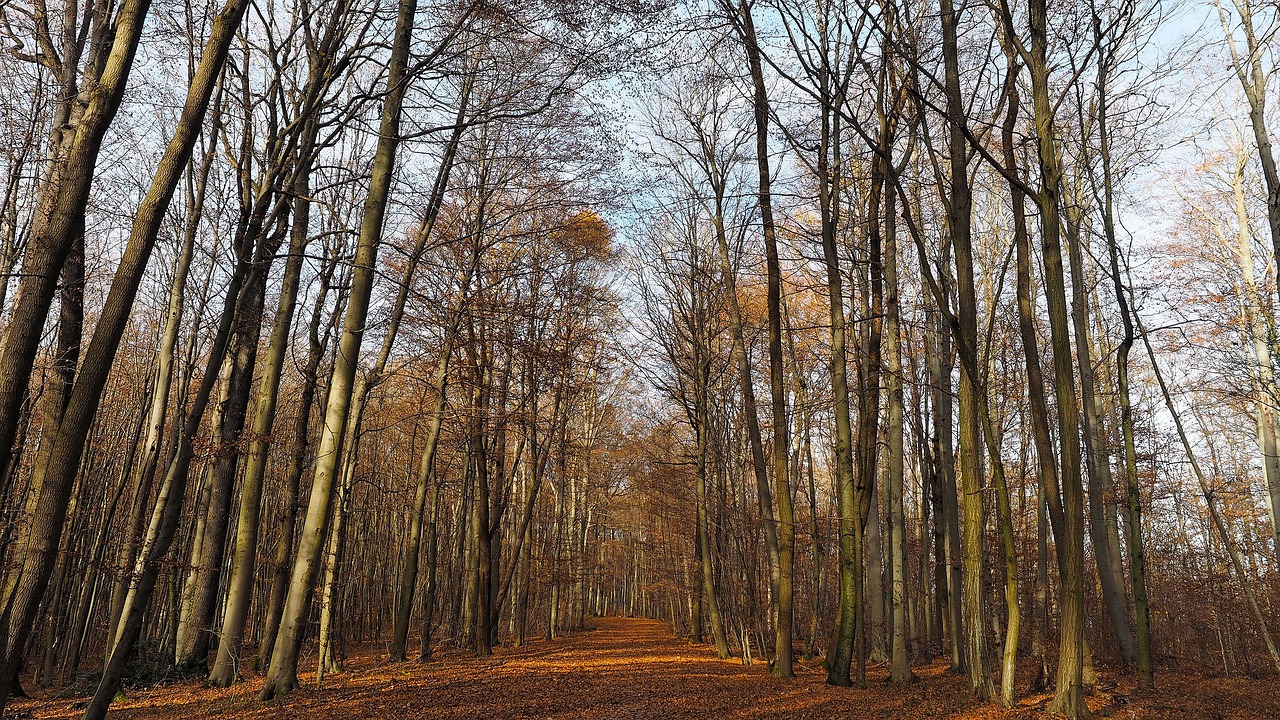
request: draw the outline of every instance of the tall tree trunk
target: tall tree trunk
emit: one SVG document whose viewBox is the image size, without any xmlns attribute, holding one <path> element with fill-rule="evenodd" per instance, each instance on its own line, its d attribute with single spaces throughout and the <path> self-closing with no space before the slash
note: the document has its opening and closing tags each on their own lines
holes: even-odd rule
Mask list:
<svg viewBox="0 0 1280 720">
<path fill-rule="evenodd" d="M 730 658 L 722 615 L 714 581 L 715 577 L 709 527 L 707 490 L 708 460 L 711 431 L 707 404 L 709 399 L 704 375 L 698 382 L 702 386 L 697 401 L 697 449 L 695 487 L 696 519 L 696 553 L 699 567 L 701 595 L 707 606 L 709 622 L 718 657 L 723 660 Z"/>
<path fill-rule="evenodd" d="M 829 371 L 833 395 L 836 497 L 838 513 L 838 538 L 839 572 L 837 622 L 827 661 L 827 684 L 845 687 L 852 685 L 851 671 L 856 630 L 860 622 L 861 530 L 858 495 L 855 489 L 846 332 L 847 328 L 844 304 L 844 283 L 839 261 L 837 236 L 841 204 L 839 114 L 826 112 L 825 104 L 821 125 L 822 143 L 818 157 L 819 200 L 822 223 L 822 246 L 827 285 L 830 344 Z"/>
<path fill-rule="evenodd" d="M 1041 184 L 1039 199 L 1046 302 L 1049 315 L 1059 427 L 1063 520 L 1056 538 L 1059 555 L 1061 594 L 1059 657 L 1056 691 L 1050 710 L 1072 718 L 1088 717 L 1090 713 L 1084 699 L 1083 674 L 1084 658 L 1083 561 L 1083 480 L 1081 476 L 1080 422 L 1072 356 L 1066 292 L 1060 240 L 1061 219 L 1059 210 L 1062 168 L 1058 153 L 1049 83 L 1047 0 L 1031 0 L 1029 7 L 1030 50 L 1026 59 L 1032 80 L 1032 101 L 1038 143 Z"/>
<path fill-rule="evenodd" d="M 743 43 L 753 88 L 752 96 L 758 176 L 758 200 L 766 255 L 768 340 L 773 438 L 774 486 L 771 493 L 761 495 L 762 518 L 766 527 L 766 546 L 769 551 L 771 592 L 775 635 L 775 657 L 771 665 L 772 674 L 782 677 L 793 677 L 793 592 L 794 516 L 788 471 L 789 447 L 781 320 L 781 272 L 772 207 L 771 174 L 768 139 L 769 125 L 769 107 L 763 71 L 763 63 L 750 7 L 745 0 L 738 4 L 736 25 Z M 762 454 L 758 482 L 767 488 Z M 776 516 L 771 506 L 767 514 L 762 508 L 776 502 Z"/>
<path fill-rule="evenodd" d="M 369 190 L 364 205 L 351 288 L 342 335 L 330 382 L 314 478 L 301 539 L 290 580 L 290 586 L 266 681 L 258 696 L 262 700 L 269 700 L 287 693 L 297 687 L 297 664 L 319 558 L 325 538 L 348 412 L 351 404 L 354 379 L 374 282 L 377 256 L 400 137 L 399 132 L 402 105 L 409 80 L 407 70 L 417 0 L 400 0 L 388 69 L 387 92 L 383 104 L 377 149 L 374 158 Z"/>
<path fill-rule="evenodd" d="M 435 609 L 438 591 L 438 524 L 440 483 L 436 482 L 432 487 L 429 503 L 430 507 L 427 531 L 426 566 L 427 584 L 425 588 L 418 659 L 426 662 L 431 656 L 431 640 L 434 627 Z"/>
<path fill-rule="evenodd" d="M 1038 692 L 1047 681 L 1048 667 L 1046 648 L 1049 630 L 1048 605 L 1048 536 L 1050 523 L 1058 537 L 1063 531 L 1063 512 L 1058 478 L 1057 455 L 1053 448 L 1035 323 L 1032 254 L 1025 210 L 1026 195 L 1020 182 L 1009 182 L 1014 228 L 1016 292 L 1019 334 L 1022 347 L 1029 404 L 1030 432 L 1036 453 L 1038 476 L 1036 499 L 1037 539 L 1037 569 L 1033 608 L 1037 630 L 1033 638 L 1033 653 L 1037 661 L 1037 672 L 1031 689 Z M 1001 44 L 1008 67 L 1005 82 L 1006 112 L 1002 128 L 1004 172 L 1020 177 L 1015 139 L 1020 104 L 1017 77 L 1022 67 L 1017 50 L 1012 45 L 1012 20 L 1005 18 L 1006 32 Z M 1006 640 L 1001 696 L 1002 704 L 1013 703 L 1013 672 L 1016 668 L 1016 643 Z M 1006 577 L 1010 572 L 1011 537 L 1006 536 Z M 1012 589 L 1006 585 L 1006 602 L 1016 597 L 1016 587 Z M 1008 527 L 1003 518 L 1006 503 L 1001 502 L 1002 528 Z M 1062 546 L 1055 545 L 1060 564 Z"/>
<path fill-rule="evenodd" d="M 176 648 L 179 665 L 207 670 L 208 658 L 222 573 L 226 540 L 239 457 L 239 447 L 252 387 L 261 330 L 267 271 L 264 267 L 251 287 L 247 287 L 237 311 L 225 404 L 220 410 L 221 422 L 217 446 L 217 455 L 212 468 L 212 493 L 199 554 L 191 572 L 195 579 L 186 642 Z"/>
<path fill-rule="evenodd" d="M 134 570 L 135 578 L 126 596 L 119 625 L 112 642 L 113 648 L 96 691 L 85 711 L 85 720 L 99 720 L 105 716 L 120 687 L 126 664 L 141 633 L 147 608 L 163 563 L 178 527 L 194 449 L 194 440 L 226 355 L 239 301 L 243 299 L 242 288 L 257 282 L 247 257 L 248 251 L 241 247 L 235 269 L 228 286 L 217 330 L 201 382 L 179 435 L 175 454 L 166 471 L 152 513 L 145 540 Z"/>
<path fill-rule="evenodd" d="M 492 654 L 490 639 L 490 597 L 489 588 L 491 580 L 493 543 L 490 524 L 490 483 L 486 436 L 489 427 L 488 416 L 490 397 L 489 385 L 491 376 L 487 365 L 491 361 L 490 352 L 479 353 L 484 359 L 477 363 L 475 385 L 472 392 L 471 451 L 474 455 L 475 477 L 475 495 L 473 500 L 471 524 L 475 549 L 474 590 L 475 651 L 480 657 Z"/>
<path fill-rule="evenodd" d="M 933 399 L 934 453 L 938 470 L 938 493 L 940 497 L 940 513 L 936 513 L 937 521 L 943 529 L 941 546 L 946 572 L 945 582 L 938 586 L 940 592 L 944 592 L 946 624 L 951 641 L 950 650 L 953 672 L 967 674 L 967 656 L 964 650 L 965 623 L 961 606 L 961 590 L 963 583 L 963 567 L 961 553 L 958 497 L 955 473 L 953 426 L 954 409 L 951 376 L 953 366 L 950 334 L 940 320 L 930 325 L 934 338 L 927 349 L 932 351 L 932 357 L 928 359 Z M 944 274 L 940 279 L 942 294 L 947 294 L 947 278 Z"/>
<path fill-rule="evenodd" d="M 885 287 L 885 339 L 888 406 L 886 428 L 889 519 L 889 548 L 892 603 L 891 682 L 904 683 L 915 679 L 908 654 L 907 619 L 908 598 L 906 548 L 906 522 L 904 508 L 904 449 L 903 368 L 902 357 L 897 233 L 895 194 L 886 191 L 885 228 L 882 263 Z"/>
<path fill-rule="evenodd" d="M 969 632 L 965 644 L 971 689 L 980 698 L 988 700 L 994 693 L 986 659 L 986 624 L 982 564 L 984 553 L 984 515 L 982 489 L 985 484 L 981 462 L 983 429 L 977 394 L 983 392 L 984 382 L 973 374 L 977 362 L 961 362 L 959 395 L 960 415 L 960 482 L 964 498 L 964 577 L 962 603 Z M 960 86 L 958 36 L 959 16 L 950 0 L 942 0 L 941 9 L 949 136 L 950 196 L 947 201 L 947 225 L 955 249 L 958 333 L 957 341 L 962 352 L 977 353 L 977 304 L 974 280 L 974 261 L 971 240 L 971 193 L 968 176 L 969 150 L 961 127 L 965 111 Z"/>
<path fill-rule="evenodd" d="M 88 69 L 78 89 L 75 82 L 78 53 L 64 57 L 62 90 L 67 101 L 59 105 L 50 140 L 51 154 L 39 193 L 16 294 L 0 349 L 0 408 L 0 468 L 8 467 L 22 416 L 20 409 L 26 396 L 33 366 L 62 268 L 77 238 L 84 233 L 85 212 L 103 139 L 122 102 L 151 0 L 126 0 L 112 19 L 99 16 L 96 21 L 106 24 L 111 46 L 97 49 L 102 55 L 89 58 Z M 29 628 L 24 628 L 23 607 L 5 619 L 5 644 L 9 646 L 24 644 Z M 0 682 L 0 710 L 7 702 L 8 685 Z M 6 657 L 4 671 L 7 678 L 14 660 Z M 48 577 L 36 584 L 47 585 Z"/>
<path fill-rule="evenodd" d="M 435 458 L 446 402 L 446 386 L 452 349 L 452 333 L 448 333 L 437 366 L 433 384 L 436 402 L 433 408 L 428 427 L 425 447 L 421 458 L 416 480 L 414 505 L 411 511 L 401 563 L 402 570 L 400 588 L 397 597 L 395 621 L 390 652 L 391 660 L 405 661 L 414 590 L 416 586 L 423 524 L 429 494 L 434 498 L 439 481 L 432 487 L 431 483 L 435 475 Z"/>
<path fill-rule="evenodd" d="M 308 353 L 301 372 L 303 384 L 299 396 L 299 407 L 289 445 L 291 449 L 279 521 L 279 539 L 271 567 L 272 576 L 258 648 L 257 668 L 268 668 L 284 609 L 290 571 L 294 536 L 296 527 L 301 479 L 305 469 L 310 442 L 310 416 L 319 382 L 319 369 L 328 341 L 327 335 L 322 339 L 320 329 L 325 314 L 324 309 L 336 263 L 336 257 L 327 263 L 319 279 L 320 288 L 308 327 Z M 335 318 L 343 305 L 339 299 L 334 310 Z"/>
<path fill-rule="evenodd" d="M 1098 410 L 1099 399 L 1094 374 L 1088 326 L 1088 304 L 1086 295 L 1089 282 L 1084 265 L 1080 212 L 1074 208 L 1067 211 L 1066 235 L 1069 268 L 1072 281 L 1071 313 L 1080 383 L 1082 432 L 1088 475 L 1087 504 L 1089 531 L 1097 566 L 1104 604 L 1122 661 L 1131 666 L 1137 661 L 1133 635 L 1129 625 L 1120 552 L 1107 530 L 1104 493 L 1113 492 L 1113 482 L 1107 445 L 1107 434 Z"/>
<path fill-rule="evenodd" d="M 306 248 L 310 239 L 310 183 L 316 121 L 307 121 L 298 153 L 299 165 L 293 179 L 293 213 L 288 254 L 281 282 L 280 297 L 274 317 L 250 431 L 250 439 L 242 483 L 236 538 L 216 660 L 208 684 L 218 687 L 228 687 L 237 679 L 244 629 L 247 622 L 255 570 L 260 521 L 260 508 L 265 480 L 268 453 L 275 424 L 278 395 L 291 335 Z M 301 413 L 309 414 L 309 400 Z M 282 539 L 281 546 L 287 547 L 291 542 Z"/>
<path fill-rule="evenodd" d="M 347 423 L 347 437 L 343 445 L 342 461 L 343 465 L 338 486 L 336 502 L 325 545 L 323 564 L 324 568 L 320 590 L 320 611 L 317 644 L 316 683 L 320 685 L 327 674 L 341 672 L 343 659 L 336 650 L 333 624 L 338 598 L 338 578 L 345 560 L 347 518 L 351 511 L 360 436 L 358 429 L 361 417 L 353 412 Z"/>
</svg>

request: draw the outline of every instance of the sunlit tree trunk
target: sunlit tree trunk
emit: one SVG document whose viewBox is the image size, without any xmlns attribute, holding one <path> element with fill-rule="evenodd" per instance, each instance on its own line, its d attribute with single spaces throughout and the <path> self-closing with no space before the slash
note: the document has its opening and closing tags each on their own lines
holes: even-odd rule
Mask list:
<svg viewBox="0 0 1280 720">
<path fill-rule="evenodd" d="M 375 267 L 398 146 L 401 110 L 408 80 L 407 68 L 417 0 L 400 0 L 388 69 L 387 94 L 384 98 L 377 151 L 374 158 L 369 189 L 364 205 L 351 288 L 342 335 L 329 386 L 315 473 L 301 539 L 291 575 L 290 586 L 266 681 L 258 696 L 264 701 L 283 695 L 297 687 L 298 657 L 320 555 L 325 538 L 348 412 L 351 404 L 354 379 L 375 277 Z"/>
<path fill-rule="evenodd" d="M 303 168 L 294 182 L 295 198 L 288 259 L 284 270 L 279 304 L 275 313 L 250 431 L 251 436 L 242 483 L 237 530 L 217 655 L 208 683 L 217 687 L 227 687 L 237 679 L 240 651 L 251 598 L 260 522 L 260 508 L 271 435 L 275 423 L 277 399 L 292 327 L 305 250 L 309 237 L 309 170 Z"/>
<path fill-rule="evenodd" d="M 1268 79 L 1262 65 L 1265 49 L 1266 38 L 1260 40 L 1256 33 L 1251 0 L 1231 0 L 1239 18 L 1245 44 L 1244 53 L 1236 45 L 1234 29 L 1220 0 L 1215 0 L 1232 61 L 1232 65 L 1249 107 L 1249 118 L 1259 161 L 1262 170 L 1266 195 L 1266 209 L 1275 262 L 1280 272 L 1280 175 L 1274 155 L 1266 108 Z M 1272 523 L 1273 543 L 1280 555 L 1280 472 L 1266 472 L 1268 490 L 1267 501 Z M 1265 457 L 1266 449 L 1264 444 L 1264 463 L 1271 462 L 1280 467 L 1280 462 Z M 1280 444 L 1280 437 L 1273 434 L 1272 445 Z"/>
<path fill-rule="evenodd" d="M 699 379 L 701 386 L 697 400 L 697 448 L 695 488 L 696 516 L 696 538 L 701 594 L 707 606 L 708 617 L 717 654 L 722 660 L 730 657 L 724 625 L 715 585 L 715 576 L 709 530 L 707 489 L 708 459 L 711 432 L 707 404 L 709 400 L 704 377 Z"/>
<path fill-rule="evenodd" d="M 492 655 L 490 631 L 490 576 L 492 569 L 493 545 L 490 522 L 491 501 L 490 464 L 486 452 L 491 379 L 487 351 L 481 351 L 486 359 L 477 361 L 472 394 L 471 442 L 472 462 L 476 470 L 471 522 L 472 538 L 475 548 L 473 578 L 468 578 L 468 588 L 474 608 L 473 612 L 475 651 L 478 656 Z M 481 344 L 487 345 L 487 340 L 480 340 Z"/>
<path fill-rule="evenodd" d="M 768 138 L 769 126 L 769 108 L 761 55 L 750 6 L 743 0 L 737 7 L 735 24 L 743 44 L 752 81 L 752 111 L 755 127 L 758 176 L 758 200 L 766 257 L 769 367 L 773 432 L 773 488 L 771 493 L 761 492 L 762 518 L 766 527 L 766 547 L 769 554 L 775 637 L 775 657 L 771 665 L 772 674 L 783 677 L 794 676 L 792 668 L 794 517 L 788 471 L 789 447 L 781 320 L 781 272 L 772 207 L 771 176 Z M 763 488 L 768 488 L 762 451 L 756 478 Z M 750 381 L 744 370 L 744 387 Z M 746 411 L 754 414 L 754 406 Z M 776 503 L 776 514 L 771 506 Z"/>
<path fill-rule="evenodd" d="M 265 268 L 247 289 L 237 310 L 236 326 L 233 330 L 225 403 L 220 410 L 221 425 L 217 440 L 218 455 L 211 468 L 211 501 L 206 509 L 207 517 L 204 536 L 199 545 L 199 556 L 193 557 L 191 610 L 187 618 L 188 636 L 176 648 L 179 665 L 206 669 L 224 560 L 224 552 L 240 451 L 238 447 L 244 427 L 256 364 L 267 278 Z"/>
<path fill-rule="evenodd" d="M 300 486 L 310 446 L 310 416 L 319 382 L 319 369 L 328 341 L 328 331 L 322 338 L 321 327 L 325 320 L 325 306 L 329 293 L 337 258 L 328 260 L 320 274 L 318 294 L 308 326 L 308 352 L 301 371 L 302 387 L 299 396 L 299 409 L 292 428 L 284 491 L 281 501 L 282 511 L 277 519 L 279 538 L 271 566 L 271 581 L 267 597 L 256 662 L 259 669 L 269 667 L 286 599 L 298 510 Z M 339 299 L 334 310 L 335 317 L 339 314 L 343 302 Z"/>
<path fill-rule="evenodd" d="M 965 645 L 971 690 L 982 699 L 989 699 L 994 693 L 986 659 L 986 624 L 982 564 L 984 553 L 984 517 L 982 455 L 982 424 L 977 396 L 984 386 L 980 378 L 972 376 L 977 363 L 962 362 L 959 392 L 961 489 L 964 495 L 964 578 L 961 602 L 968 628 Z M 950 0 L 942 0 L 943 54 L 949 130 L 950 196 L 947 203 L 947 223 L 955 251 L 958 336 L 961 352 L 974 352 L 977 347 L 977 303 L 974 282 L 974 261 L 970 235 L 971 217 L 971 199 L 968 175 L 969 150 L 961 128 L 965 111 L 961 91 L 959 71 L 958 28 L 959 16 Z"/>
<path fill-rule="evenodd" d="M 61 423 L 49 461 L 32 525 L 34 531 L 26 554 L 21 582 L 7 602 L 12 613 L 7 624 L 5 670 L 0 677 L 12 676 L 53 569 L 58 542 L 66 517 L 67 501 L 103 391 L 151 253 L 174 192 L 190 158 L 225 61 L 227 51 L 247 4 L 242 0 L 233 0 L 218 13 L 197 69 L 191 79 L 183 109 L 132 224 L 129 239 L 114 276 Z M 103 99 L 109 102 L 113 82 L 123 85 L 137 39 L 127 39 L 142 28 L 128 27 L 118 34 L 103 77 Z M 111 687 L 111 695 L 91 703 L 86 715 L 96 718 L 104 713 L 115 688 Z M 123 23 L 140 23 L 146 8 L 127 4 Z M 22 351 L 15 324 L 11 326 L 3 354 Z M 24 362 L 0 358 L 0 365 L 20 373 Z M 108 670 L 99 691 L 119 681 Z M 7 450 L 10 439 L 0 427 L 0 444 Z M 0 411 L 8 404 L 0 386 Z M 0 682 L 0 701 L 9 688 Z M 72 212 L 83 208 L 78 202 Z"/>
<path fill-rule="evenodd" d="M 440 499 L 440 483 L 436 482 L 432 487 L 429 503 L 430 508 L 426 531 L 427 539 L 425 570 L 427 583 L 424 592 L 422 619 L 418 656 L 419 661 L 426 661 L 430 659 L 432 650 L 431 642 L 434 627 L 438 588 L 438 523 Z"/>
<path fill-rule="evenodd" d="M 76 240 L 84 232 L 85 212 L 102 142 L 122 102 L 151 0 L 126 0 L 112 18 L 95 11 L 93 23 L 107 26 L 109 43 L 94 47 L 101 55 L 88 57 L 86 76 L 76 82 L 81 45 L 72 41 L 78 30 L 73 25 L 68 30 L 69 53 L 63 53 L 62 90 L 67 101 L 58 105 L 51 138 L 51 156 L 37 197 L 33 223 L 23 259 L 21 275 L 0 349 L 0 408 L 0 469 L 8 466 L 20 424 L 22 407 L 61 269 Z M 15 606 L 16 613 L 5 618 L 5 639 L 7 646 L 23 645 L 30 628 L 22 606 Z M 38 585 L 47 585 L 49 571 L 32 573 Z M 0 710 L 7 702 L 8 683 L 0 683 Z M 4 676 L 12 675 L 15 658 L 5 657 Z"/>
<path fill-rule="evenodd" d="M 1041 234 L 1046 303 L 1049 315 L 1059 427 L 1063 521 L 1055 539 L 1059 554 L 1061 593 L 1059 656 L 1056 692 L 1049 709 L 1071 718 L 1089 717 L 1090 713 L 1084 701 L 1083 672 L 1084 658 L 1083 561 L 1083 481 L 1081 475 L 1080 429 L 1078 404 L 1072 358 L 1066 291 L 1060 241 L 1061 222 L 1059 209 L 1062 168 L 1058 153 L 1052 103 L 1049 95 L 1048 28 L 1046 0 L 1031 0 L 1029 8 L 1030 49 L 1026 60 L 1031 77 L 1034 122 L 1039 143 Z"/>
<path fill-rule="evenodd" d="M 336 648 L 333 624 L 337 599 L 339 575 L 345 558 L 347 520 L 351 510 L 360 439 L 358 429 L 361 418 L 353 413 L 347 424 L 347 437 L 344 442 L 343 465 L 337 487 L 333 515 L 325 542 L 323 558 L 323 571 L 320 582 L 320 608 L 317 638 L 316 684 L 321 684 L 327 674 L 342 672 L 342 658 Z"/>
<path fill-rule="evenodd" d="M 1089 282 L 1084 265 L 1080 212 L 1073 208 L 1066 212 L 1066 234 L 1069 270 L 1072 282 L 1071 313 L 1080 383 L 1082 432 L 1088 474 L 1087 505 L 1089 530 L 1105 607 L 1122 660 L 1129 665 L 1137 661 L 1133 635 L 1129 625 L 1120 552 L 1108 532 L 1104 494 L 1112 492 L 1113 482 L 1107 445 L 1107 436 L 1098 407 L 1098 391 L 1095 380 L 1088 322 L 1087 286 Z"/>
<path fill-rule="evenodd" d="M 858 504 L 854 486 L 853 445 L 849 395 L 844 281 L 839 261 L 837 231 L 839 224 L 839 169 L 841 164 L 839 150 L 838 115 L 823 111 L 822 144 L 818 155 L 819 199 L 822 222 L 822 244 L 827 286 L 830 345 L 829 370 L 833 396 L 836 498 L 839 515 L 839 584 L 836 629 L 827 661 L 827 683 L 839 686 L 850 686 L 855 636 L 861 610 L 857 595 L 861 574 L 860 545 L 861 525 L 858 521 Z"/>
</svg>

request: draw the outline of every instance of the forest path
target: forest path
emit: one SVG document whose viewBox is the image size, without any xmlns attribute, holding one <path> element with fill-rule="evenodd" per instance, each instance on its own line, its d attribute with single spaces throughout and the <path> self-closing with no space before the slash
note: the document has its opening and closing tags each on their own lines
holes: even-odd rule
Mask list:
<svg viewBox="0 0 1280 720">
<path fill-rule="evenodd" d="M 595 618 L 596 629 L 529 644 L 528 648 L 500 648 L 490 658 L 476 658 L 462 652 L 449 652 L 439 662 L 387 664 L 370 654 L 350 658 L 347 672 L 327 678 L 323 687 L 314 688 L 314 674 L 301 677 L 304 687 L 277 703 L 258 703 L 253 697 L 262 680 L 254 675 L 230 689 L 206 689 L 193 681 L 135 690 L 111 709 L 111 718 L 170 720 L 178 718 L 329 718 L 458 719 L 475 720 L 529 718 L 568 720 L 688 719 L 845 718 L 876 720 L 899 718 L 1042 718 L 1046 696 L 1026 697 L 1017 709 L 1006 712 L 971 698 L 964 678 L 948 673 L 941 663 L 915 668 L 922 681 L 903 688 L 887 686 L 884 668 L 871 668 L 867 691 L 829 687 L 817 660 L 798 662 L 796 680 L 771 678 L 764 662 L 747 667 L 737 660 L 719 661 L 710 645 L 695 646 L 671 635 L 669 625 L 651 620 L 620 618 Z M 1245 720 L 1280 717 L 1277 682 L 1195 679 L 1195 689 L 1167 677 L 1175 696 L 1134 697 L 1112 693 L 1094 698 L 1090 705 L 1115 718 L 1226 718 Z M 14 718 L 77 718 L 83 705 L 66 695 L 14 703 Z"/>
</svg>

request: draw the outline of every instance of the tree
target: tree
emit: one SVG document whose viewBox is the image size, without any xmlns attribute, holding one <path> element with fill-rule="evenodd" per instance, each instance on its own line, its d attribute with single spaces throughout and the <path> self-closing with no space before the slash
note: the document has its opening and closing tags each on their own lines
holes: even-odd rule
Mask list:
<svg viewBox="0 0 1280 720">
<path fill-rule="evenodd" d="M 297 666 L 303 628 L 327 527 L 342 441 L 352 399 L 353 383 L 374 281 L 374 270 L 400 138 L 399 131 L 403 102 L 410 76 L 407 71 L 416 6 L 415 0 L 401 0 L 398 5 L 397 17 L 387 75 L 387 92 L 383 100 L 378 144 L 363 212 L 352 281 L 338 353 L 330 380 L 316 467 L 300 544 L 294 563 L 279 633 L 276 638 L 266 682 L 258 695 L 263 701 L 282 696 L 297 687 Z"/>
</svg>

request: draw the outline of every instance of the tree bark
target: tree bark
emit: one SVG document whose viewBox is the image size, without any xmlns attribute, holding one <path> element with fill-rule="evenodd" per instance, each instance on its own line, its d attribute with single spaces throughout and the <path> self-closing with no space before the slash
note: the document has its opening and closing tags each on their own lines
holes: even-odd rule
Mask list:
<svg viewBox="0 0 1280 720">
<path fill-rule="evenodd" d="M 752 103 L 755 128 L 758 177 L 758 199 L 766 257 L 769 372 L 773 429 L 773 458 L 774 472 L 772 492 L 761 494 L 762 518 L 766 526 L 766 543 L 769 553 L 775 636 L 775 656 L 770 671 L 778 677 L 793 677 L 792 631 L 793 627 L 793 596 L 794 512 L 788 474 L 789 447 L 784 368 L 781 334 L 781 272 L 772 207 L 771 174 L 768 144 L 769 110 L 762 60 L 750 7 L 745 0 L 741 0 L 738 7 L 737 27 L 743 43 L 753 87 Z M 758 482 L 766 483 L 761 452 Z M 772 508 L 765 514 L 763 507 L 776 502 L 776 516 Z"/>
<path fill-rule="evenodd" d="M 718 657 L 723 660 L 730 658 L 721 610 L 715 586 L 715 576 L 709 530 L 707 489 L 708 459 L 711 431 L 707 404 L 709 400 L 705 381 L 697 399 L 697 449 L 695 487 L 696 519 L 696 551 L 699 567 L 701 595 L 707 606 L 709 622 Z"/>
<path fill-rule="evenodd" d="M 112 642 L 113 648 L 96 691 L 85 711 L 85 720 L 99 720 L 105 716 L 120 687 L 126 664 L 141 633 L 146 611 L 163 562 L 176 533 L 194 452 L 193 441 L 199 430 L 202 418 L 219 374 L 217 368 L 224 362 L 243 286 L 257 282 L 242 249 L 226 293 L 219 323 L 202 379 L 180 433 L 175 454 L 168 467 L 153 509 L 146 537 L 134 571 L 134 580 L 125 599 L 119 624 Z"/>
<path fill-rule="evenodd" d="M 908 655 L 907 616 L 908 595 L 906 549 L 906 522 L 904 508 L 904 415 L 901 310 L 900 304 L 895 194 L 886 192 L 885 230 L 882 262 L 885 287 L 885 336 L 888 407 L 887 412 L 887 451 L 886 456 L 889 496 L 889 549 L 892 602 L 891 681 L 899 684 L 915 680 Z"/>
<path fill-rule="evenodd" d="M 122 102 L 151 0 L 125 0 L 113 20 L 99 16 L 97 20 L 110 26 L 111 45 L 104 56 L 90 57 L 90 70 L 77 90 L 74 82 L 76 56 L 65 57 L 63 90 L 68 101 L 59 107 L 51 141 L 53 156 L 47 167 L 38 197 L 19 282 L 0 351 L 0 366 L 6 370 L 0 377 L 0 468 L 8 467 L 22 415 L 20 410 L 27 392 L 33 366 L 63 264 L 84 227 L 84 215 L 103 139 Z M 20 606 L 17 614 L 5 619 L 5 645 L 22 645 L 29 631 Z M 7 702 L 8 686 L 0 687 L 0 710 Z M 5 657 L 5 673 L 15 660 Z"/>
<path fill-rule="evenodd" d="M 1100 153 L 1103 171 L 1103 224 L 1117 306 L 1124 329 L 1124 336 L 1116 351 L 1116 377 L 1124 450 L 1126 542 L 1129 555 L 1131 586 L 1134 604 L 1137 648 L 1137 668 L 1140 688 L 1154 687 L 1154 678 L 1150 632 L 1150 613 L 1146 585 L 1145 549 L 1142 534 L 1142 513 L 1133 412 L 1129 389 L 1129 355 L 1135 340 L 1135 329 L 1121 274 L 1118 242 L 1115 229 L 1109 134 L 1107 128 L 1107 111 L 1105 73 L 1100 72 L 1098 117 L 1099 121 Z"/>
<path fill-rule="evenodd" d="M 301 372 L 303 383 L 299 398 L 299 408 L 289 446 L 291 450 L 279 522 L 279 538 L 272 564 L 272 577 L 258 649 L 257 668 L 268 668 L 283 613 L 291 565 L 292 551 L 298 513 L 301 478 L 304 472 L 310 443 L 310 416 L 319 382 L 319 368 L 329 337 L 321 337 L 320 329 L 324 315 L 324 308 L 336 262 L 336 257 L 321 271 L 319 292 L 310 320 L 308 332 L 308 353 Z M 339 300 L 333 313 L 336 318 L 343 303 Z"/>
<path fill-rule="evenodd" d="M 1104 494 L 1112 491 L 1113 482 L 1107 445 L 1107 434 L 1098 410 L 1098 392 L 1095 381 L 1088 326 L 1086 287 L 1090 282 L 1085 274 L 1079 213 L 1073 209 L 1067 211 L 1066 234 L 1069 270 L 1072 281 L 1072 320 L 1080 384 L 1083 440 L 1088 474 L 1087 504 L 1089 531 L 1106 611 L 1123 662 L 1131 666 L 1137 661 L 1132 631 L 1129 626 L 1120 553 L 1107 530 Z"/>
</svg>

